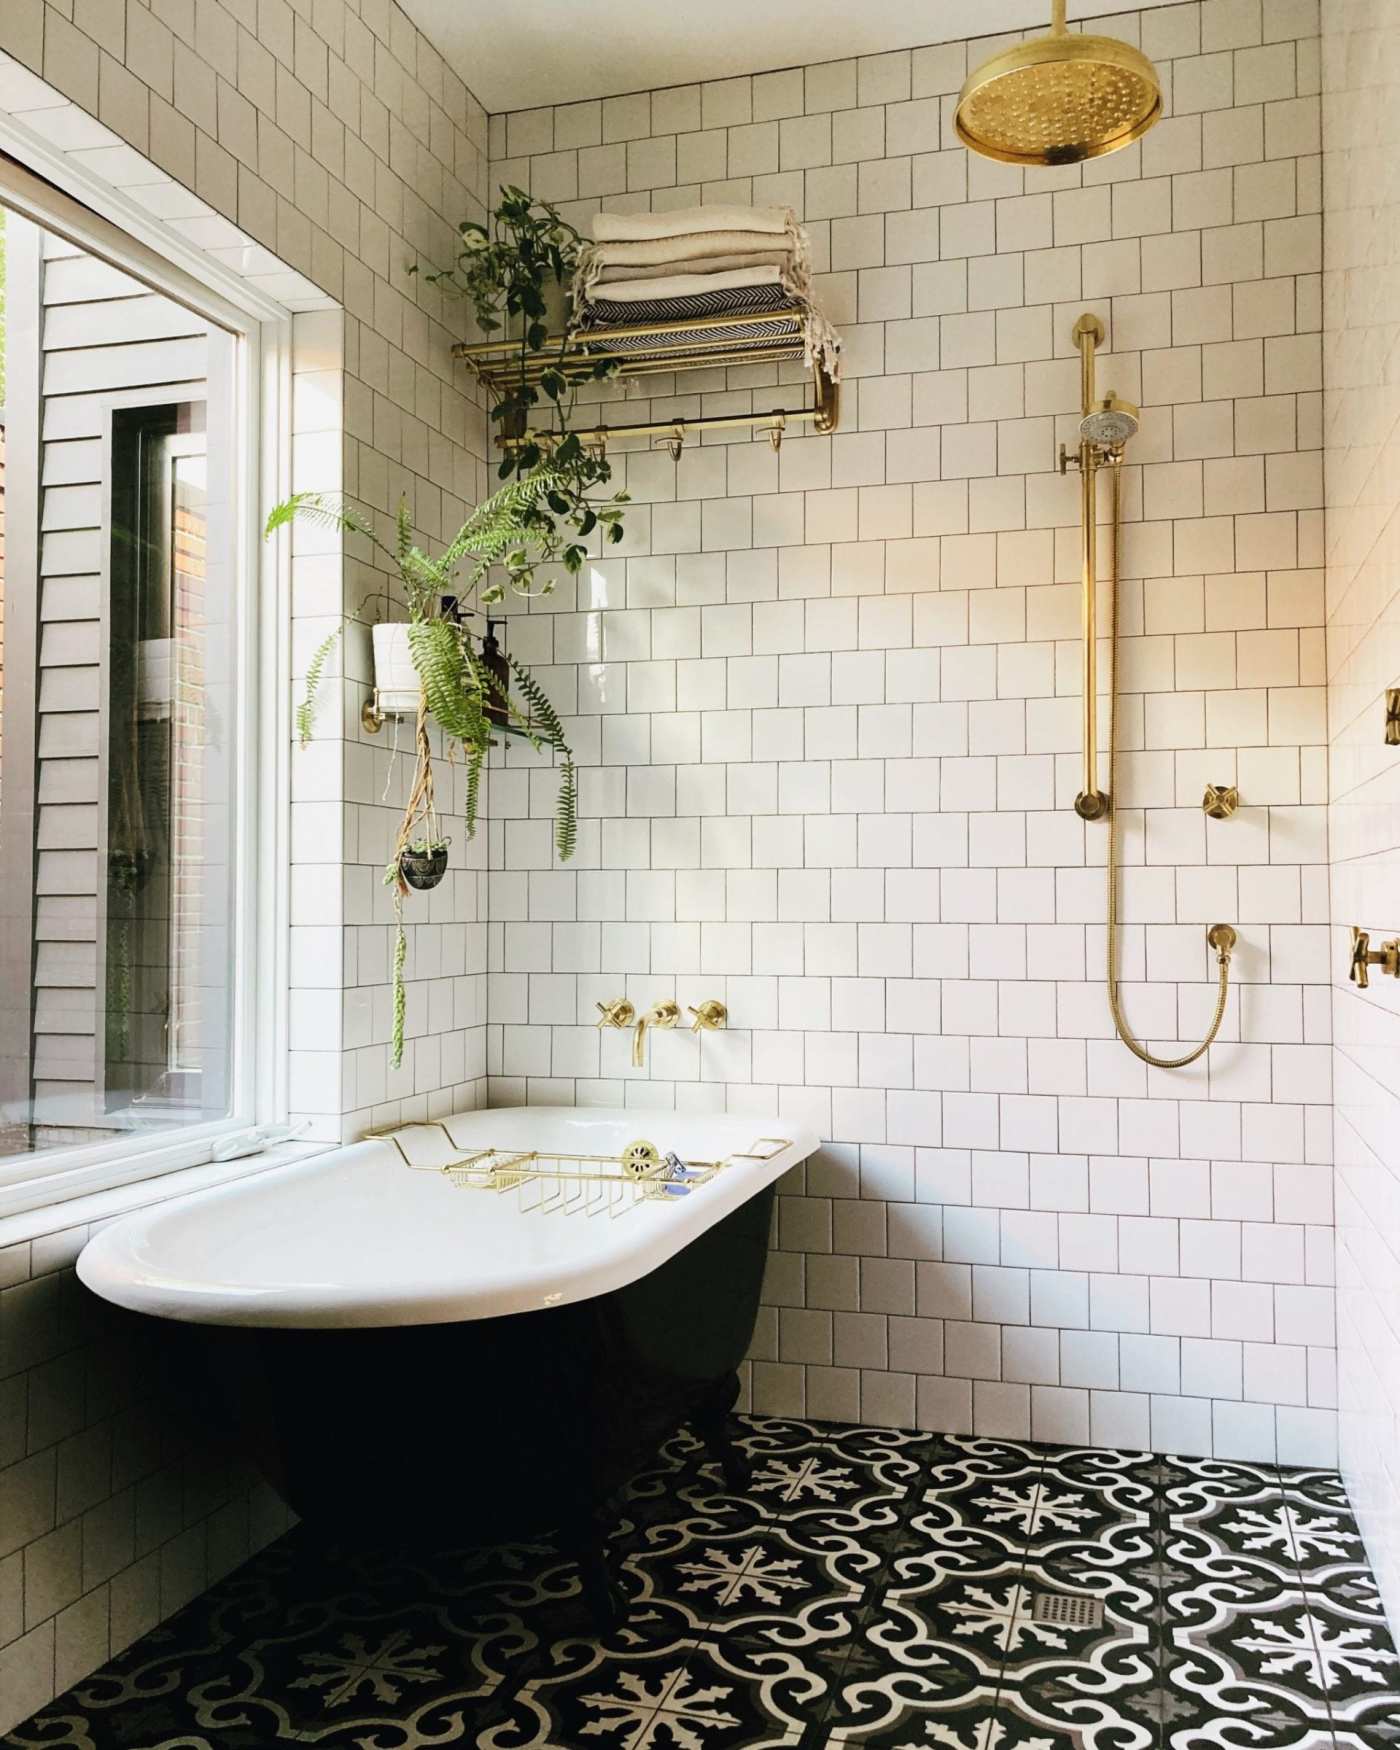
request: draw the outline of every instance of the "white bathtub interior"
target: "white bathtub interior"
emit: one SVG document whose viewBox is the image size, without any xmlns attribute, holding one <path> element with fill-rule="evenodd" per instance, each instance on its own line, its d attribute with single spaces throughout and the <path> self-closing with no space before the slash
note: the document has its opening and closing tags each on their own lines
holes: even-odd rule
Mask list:
<svg viewBox="0 0 1400 1750">
<path fill-rule="evenodd" d="M 684 1196 L 641 1199 L 596 1212 L 531 1209 L 519 1192 L 460 1188 L 440 1168 L 413 1169 L 387 1139 L 361 1142 L 127 1217 L 98 1235 L 79 1257 L 78 1274 L 91 1290 L 128 1309 L 193 1322 L 275 1327 L 336 1328 L 436 1323 L 520 1313 L 602 1294 L 649 1272 L 816 1150 L 815 1135 L 776 1116 L 691 1116 L 660 1109 L 524 1108 L 473 1110 L 445 1121 L 462 1153 L 484 1148 L 613 1156 L 640 1139 L 689 1161 L 724 1163 L 717 1174 Z M 443 1160 L 443 1134 L 427 1126 L 403 1134 L 414 1159 Z"/>
</svg>

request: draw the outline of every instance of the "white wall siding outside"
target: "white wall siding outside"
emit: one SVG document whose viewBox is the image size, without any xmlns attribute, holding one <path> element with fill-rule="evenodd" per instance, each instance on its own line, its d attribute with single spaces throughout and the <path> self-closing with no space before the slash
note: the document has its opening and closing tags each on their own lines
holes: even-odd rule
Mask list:
<svg viewBox="0 0 1400 1750">
<path fill-rule="evenodd" d="M 110 546 L 106 470 L 113 405 L 135 390 L 174 402 L 206 395 L 207 329 L 201 318 L 18 217 L 10 219 L 11 248 L 33 271 L 7 288 L 11 306 L 22 297 L 35 300 L 42 364 L 39 385 L 40 480 L 39 633 L 35 674 L 9 676 L 25 705 L 37 695 L 38 718 L 35 811 L 34 1011 L 30 1087 L 5 1091 L 22 1105 L 33 1095 L 36 1123 L 48 1142 L 90 1140 L 107 1129 L 100 1070 L 99 1016 L 105 1003 L 104 944 L 107 862 L 101 837 L 107 779 L 104 686 L 106 614 L 103 600 Z M 25 988 L 30 965 L 6 967 L 12 989 Z M 34 417 L 11 407 L 21 421 Z"/>
<path fill-rule="evenodd" d="M 1339 1316 L 1342 1462 L 1391 1621 L 1400 1620 L 1400 985 L 1376 974 L 1364 993 L 1347 981 L 1352 924 L 1374 933 L 1373 946 L 1400 931 L 1400 750 L 1383 742 L 1385 689 L 1400 684 L 1400 474 L 1396 467 L 1400 403 L 1392 362 L 1400 299 L 1399 52 L 1392 9 L 1376 0 L 1340 0 L 1324 8 L 1324 118 L 1326 221 L 1325 326 L 1328 640 L 1331 755 L 1332 919 L 1331 964 L 1335 981 Z"/>
<path fill-rule="evenodd" d="M 811 231 L 824 304 L 847 338 L 843 425 L 835 437 L 721 442 L 626 457 L 628 543 L 509 626 L 513 649 L 547 673 L 584 761 L 578 866 L 551 864 L 548 787 L 521 770 L 492 775 L 491 1097 L 779 1108 L 816 1125 L 827 1144 L 783 1196 L 751 1380 L 759 1410 L 1299 1462 L 1331 1462 L 1335 1449 L 1321 449 L 1321 219 L 1317 6 L 1207 0 L 1102 21 L 1158 61 L 1168 118 L 1139 145 L 1087 166 L 1027 173 L 967 155 L 953 139 L 951 109 L 965 71 L 995 45 L 976 41 L 492 118 L 493 176 L 562 202 L 569 216 L 721 201 L 790 203 Z M 1205 927 L 1237 920 L 1241 939 L 1223 1042 L 1189 1073 L 1147 1071 L 1113 1038 L 1104 993 L 1104 829 L 1077 820 L 1079 696 L 1077 483 L 1054 469 L 1079 410 L 1071 324 L 1088 307 L 1110 330 L 1101 381 L 1145 406 L 1126 472 L 1122 671 L 1125 999 L 1130 1016 L 1159 1051 L 1201 1036 L 1215 996 Z M 622 1033 L 596 1031 L 594 1001 L 625 993 L 641 1007 L 665 996 L 729 1003 L 728 1034 L 656 1034 L 639 1075 Z M 741 371 L 681 383 L 671 413 L 772 406 L 772 378 Z M 1202 817 L 1205 782 L 1239 783 L 1242 809 L 1226 824 Z"/>
</svg>

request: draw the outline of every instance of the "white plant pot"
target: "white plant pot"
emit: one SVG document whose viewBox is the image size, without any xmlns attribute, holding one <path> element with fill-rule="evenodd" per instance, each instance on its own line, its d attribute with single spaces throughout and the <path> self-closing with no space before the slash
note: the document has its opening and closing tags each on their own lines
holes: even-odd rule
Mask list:
<svg viewBox="0 0 1400 1750">
<path fill-rule="evenodd" d="M 416 715 L 420 694 L 420 680 L 413 662 L 406 622 L 376 624 L 371 628 L 377 697 L 380 710 L 389 714 Z"/>
</svg>

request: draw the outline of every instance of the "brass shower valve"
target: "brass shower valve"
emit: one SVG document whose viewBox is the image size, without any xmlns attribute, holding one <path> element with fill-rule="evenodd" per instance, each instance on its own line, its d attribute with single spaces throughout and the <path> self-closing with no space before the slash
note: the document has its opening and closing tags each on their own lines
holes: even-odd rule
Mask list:
<svg viewBox="0 0 1400 1750">
<path fill-rule="evenodd" d="M 1382 943 L 1379 951 L 1370 950 L 1370 934 L 1353 925 L 1350 979 L 1361 989 L 1369 988 L 1369 967 L 1378 966 L 1385 975 L 1400 978 L 1400 938 L 1393 938 Z"/>
<path fill-rule="evenodd" d="M 1205 788 L 1202 804 L 1203 811 L 1211 819 L 1224 820 L 1230 818 L 1238 808 L 1240 800 L 1238 788 L 1234 786 L 1214 785 L 1208 783 Z"/>
<path fill-rule="evenodd" d="M 694 1032 L 723 1028 L 727 1021 L 727 1007 L 716 999 L 708 999 L 698 1006 L 689 1006 L 689 1012 L 695 1017 L 691 1029 Z"/>
<path fill-rule="evenodd" d="M 600 1018 L 596 1024 L 599 1028 L 614 1028 L 621 1029 L 629 1027 L 635 1019 L 634 1005 L 624 997 L 604 1002 L 600 1001 L 595 1004 L 600 1013 Z"/>
</svg>

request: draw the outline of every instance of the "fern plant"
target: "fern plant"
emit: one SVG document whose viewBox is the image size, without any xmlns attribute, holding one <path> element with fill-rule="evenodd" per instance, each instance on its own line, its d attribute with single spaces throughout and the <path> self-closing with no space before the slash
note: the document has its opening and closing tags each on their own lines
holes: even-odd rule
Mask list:
<svg viewBox="0 0 1400 1750">
<path fill-rule="evenodd" d="M 577 783 L 574 759 L 556 711 L 533 675 L 512 657 L 505 672 L 487 661 L 469 617 L 513 593 L 524 597 L 551 592 L 548 564 L 579 572 L 592 539 L 606 544 L 621 541 L 627 493 L 611 490 L 611 468 L 603 448 L 584 445 L 571 423 L 581 388 L 617 374 L 617 360 L 569 358 L 572 329 L 551 336 L 547 321 L 550 293 L 566 291 L 578 267 L 583 239 L 553 205 L 505 186 L 487 224 L 464 220 L 453 266 L 424 275 L 428 282 L 466 298 L 483 333 L 518 331 L 519 370 L 497 395 L 489 414 L 503 441 L 498 488 L 479 505 L 440 553 L 431 556 L 414 542 L 410 506 L 401 502 L 389 540 L 357 509 L 338 496 L 302 491 L 276 507 L 267 521 L 267 535 L 299 518 L 368 540 L 398 574 L 408 610 L 410 651 L 420 684 L 414 780 L 385 877 L 395 896 L 393 1065 L 402 1063 L 406 1011 L 403 852 L 420 838 L 431 844 L 437 834 L 428 715 L 465 759 L 465 820 L 470 837 L 478 819 L 482 770 L 494 731 L 505 726 L 552 754 L 560 772 L 554 842 L 561 861 L 572 857 L 577 841 Z M 322 641 L 309 664 L 296 726 L 303 745 L 311 736 L 318 693 L 338 631 Z M 548 432 L 532 430 L 532 420 L 541 409 L 551 418 Z"/>
<path fill-rule="evenodd" d="M 304 749 L 312 738 L 316 705 L 327 662 L 332 651 L 341 636 L 342 628 L 338 626 L 319 643 L 308 666 L 305 678 L 303 698 L 297 709 L 295 716 L 299 744 Z"/>
<path fill-rule="evenodd" d="M 468 836 L 474 835 L 479 814 L 481 774 L 492 737 L 503 723 L 555 757 L 560 773 L 554 840 L 561 861 L 572 857 L 577 841 L 575 764 L 561 721 L 543 688 L 523 664 L 508 657 L 514 690 L 482 656 L 469 597 L 482 606 L 499 599 L 506 586 L 528 592 L 530 572 L 557 537 L 525 517 L 530 507 L 545 498 L 558 474 L 548 459 L 527 477 L 509 482 L 477 508 L 438 555 L 430 555 L 413 541 L 411 514 L 406 502 L 400 505 L 391 539 L 386 540 L 366 517 L 336 495 L 298 492 L 272 510 L 264 533 L 269 536 L 298 518 L 364 538 L 388 559 L 399 577 L 409 614 L 408 643 L 420 685 L 413 781 L 384 878 L 395 894 L 394 1013 L 391 1060 L 396 1069 L 403 1059 L 406 1000 L 403 978 L 407 948 L 402 904 L 410 892 L 402 874 L 401 857 L 414 843 L 439 843 L 428 718 L 435 718 L 453 751 L 460 750 L 466 773 L 464 806 Z M 329 656 L 342 628 L 338 628 L 319 644 L 306 671 L 304 696 L 295 716 L 302 745 L 311 738 L 318 694 Z M 497 564 L 505 566 L 506 585 L 487 577 Z M 614 514 L 602 506 L 599 521 Z"/>
</svg>

